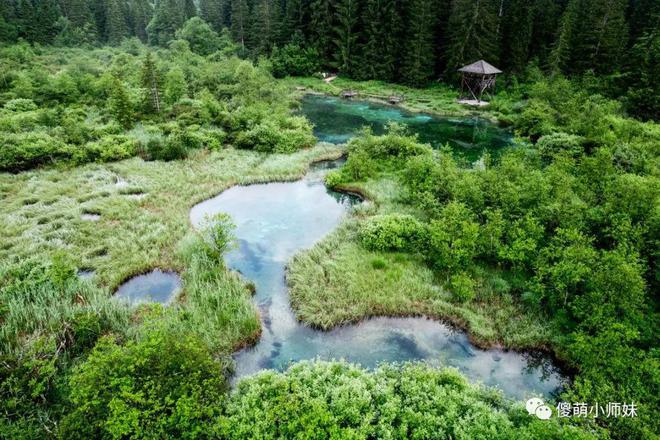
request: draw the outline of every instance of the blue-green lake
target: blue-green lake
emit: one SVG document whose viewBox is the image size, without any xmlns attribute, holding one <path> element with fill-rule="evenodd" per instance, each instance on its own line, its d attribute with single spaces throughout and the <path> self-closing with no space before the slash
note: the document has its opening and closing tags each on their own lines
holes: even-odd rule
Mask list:
<svg viewBox="0 0 660 440">
<path fill-rule="evenodd" d="M 495 155 L 511 144 L 512 137 L 509 131 L 485 119 L 477 117 L 443 117 L 422 113 L 409 112 L 399 107 L 365 101 L 343 99 L 321 95 L 306 95 L 302 98 L 300 113 L 314 124 L 314 134 L 321 141 L 339 144 L 347 142 L 365 127 L 369 127 L 374 134 L 384 134 L 387 123 L 394 122 L 405 126 L 411 134 L 416 134 L 421 142 L 428 143 L 437 148 L 448 144 L 455 153 L 471 162 L 478 161 L 486 150 Z"/>
<path fill-rule="evenodd" d="M 353 197 L 328 190 L 322 182 L 323 173 L 340 162 L 318 164 L 301 180 L 293 182 L 260 184 L 233 187 L 216 196 L 193 207 L 190 214 L 192 225 L 199 226 L 206 216 L 224 212 L 229 214 L 235 223 L 238 246 L 225 257 L 229 268 L 239 271 L 256 285 L 255 300 L 260 311 L 263 331 L 259 343 L 235 355 L 237 378 L 266 369 L 284 369 L 292 362 L 310 358 L 343 359 L 371 368 L 382 362 L 425 361 L 433 364 L 456 367 L 472 380 L 502 389 L 509 397 L 522 398 L 532 394 L 550 395 L 562 385 L 563 380 L 557 369 L 546 358 L 500 349 L 482 350 L 472 345 L 464 332 L 455 330 L 437 321 L 424 318 L 374 318 L 355 325 L 343 326 L 326 332 L 313 329 L 297 320 L 290 306 L 285 277 L 286 263 L 297 253 L 312 246 L 337 226 L 358 201 Z"/>
</svg>

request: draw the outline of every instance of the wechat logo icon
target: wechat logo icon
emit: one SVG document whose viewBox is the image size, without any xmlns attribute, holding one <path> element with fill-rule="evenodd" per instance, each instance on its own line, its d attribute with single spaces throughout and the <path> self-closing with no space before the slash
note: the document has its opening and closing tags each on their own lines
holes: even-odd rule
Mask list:
<svg viewBox="0 0 660 440">
<path fill-rule="evenodd" d="M 537 417 L 542 420 L 547 420 L 551 418 L 552 414 L 551 408 L 545 405 L 544 401 L 539 398 L 534 397 L 527 400 L 526 404 L 526 408 L 529 414 Z"/>
</svg>

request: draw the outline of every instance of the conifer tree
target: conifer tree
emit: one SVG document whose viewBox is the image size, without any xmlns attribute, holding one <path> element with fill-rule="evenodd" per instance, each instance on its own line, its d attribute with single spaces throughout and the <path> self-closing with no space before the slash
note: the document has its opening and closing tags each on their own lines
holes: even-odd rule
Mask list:
<svg viewBox="0 0 660 440">
<path fill-rule="evenodd" d="M 141 85 L 144 91 L 142 104 L 143 108 L 146 113 L 157 113 L 161 110 L 160 87 L 160 78 L 154 62 L 151 52 L 147 52 L 143 63 L 141 75 Z"/>
<path fill-rule="evenodd" d="M 404 43 L 402 64 L 401 71 L 401 78 L 403 82 L 413 86 L 422 86 L 432 77 L 435 60 L 434 61 L 433 38 L 433 32 L 435 21 L 435 16 L 433 8 L 433 4 L 431 0 L 411 0 L 410 5 L 409 14 L 407 20 L 407 36 Z"/>
<path fill-rule="evenodd" d="M 532 4 L 527 0 L 509 0 L 505 5 L 502 32 L 502 53 L 500 67 L 515 73 L 520 73 L 526 65 L 529 58 L 529 52 L 531 44 L 534 8 Z"/>
<path fill-rule="evenodd" d="M 568 4 L 562 18 L 560 32 L 550 58 L 550 63 L 554 70 L 560 70 L 566 73 L 582 73 L 588 70 L 594 70 L 598 72 L 609 73 L 616 69 L 619 65 L 621 54 L 627 43 L 627 27 L 625 19 L 626 2 L 622 0 L 571 0 Z"/>
<path fill-rule="evenodd" d="M 255 7 L 254 16 L 254 22 L 252 26 L 253 46 L 257 53 L 264 54 L 270 53 L 275 39 L 277 30 L 276 17 L 276 12 L 273 0 L 259 0 Z"/>
<path fill-rule="evenodd" d="M 106 7 L 105 33 L 105 39 L 110 45 L 118 45 L 124 37 L 128 35 L 126 24 L 126 20 L 122 6 L 119 0 L 107 0 Z"/>
<path fill-rule="evenodd" d="M 184 9 L 179 0 L 159 0 L 156 4 L 153 17 L 150 22 L 147 28 L 147 32 L 150 44 L 161 45 L 166 45 L 169 41 L 173 39 L 175 35 L 175 31 L 181 27 L 185 21 L 184 16 Z"/>
<path fill-rule="evenodd" d="M 332 45 L 333 30 L 334 6 L 333 0 L 314 0 L 311 5 L 310 31 L 309 38 L 311 44 L 320 56 L 323 64 L 327 65 L 331 59 L 333 54 Z"/>
<path fill-rule="evenodd" d="M 399 51 L 399 37 L 401 25 L 400 14 L 395 0 L 367 0 L 362 18 L 364 43 L 361 47 L 360 78 L 374 79 L 395 80 L 396 66 Z"/>
<path fill-rule="evenodd" d="M 498 19 L 500 0 L 453 0 L 451 7 L 448 29 L 448 55 L 447 72 L 453 74 L 457 68 L 463 65 L 480 59 L 484 59 L 491 63 L 498 63 L 498 41 L 497 37 L 499 20 Z"/>
<path fill-rule="evenodd" d="M 231 7 L 231 29 L 233 37 L 237 41 L 241 48 L 241 52 L 245 53 L 246 47 L 246 40 L 248 36 L 249 14 L 248 4 L 246 0 L 232 0 Z"/>
<path fill-rule="evenodd" d="M 83 29 L 91 23 L 96 27 L 92 11 L 87 0 L 70 0 L 62 2 L 63 8 L 63 14 L 66 16 L 70 23 L 74 28 Z"/>
<path fill-rule="evenodd" d="M 147 29 L 148 24 L 153 14 L 151 3 L 147 0 L 130 0 L 129 6 L 130 14 L 130 19 L 132 35 L 138 37 L 141 41 L 145 42 L 148 40 Z"/>
<path fill-rule="evenodd" d="M 224 24 L 223 2 L 219 0 L 200 0 L 199 4 L 200 14 L 204 21 L 208 23 L 214 31 L 219 32 L 223 28 Z"/>
<path fill-rule="evenodd" d="M 356 44 L 358 36 L 357 31 L 358 15 L 357 0 L 340 0 L 335 13 L 336 23 L 333 29 L 334 33 L 332 42 L 335 48 L 333 59 L 335 67 L 341 72 L 350 75 L 353 71 L 356 53 Z"/>
<path fill-rule="evenodd" d="M 198 15 L 197 8 L 193 0 L 183 0 L 183 5 L 184 21 L 185 21 L 189 19 Z"/>
<path fill-rule="evenodd" d="M 115 119 L 126 129 L 130 128 L 134 122 L 134 118 L 132 106 L 124 84 L 120 79 L 115 77 L 113 80 L 112 89 L 108 103 L 110 112 Z"/>
</svg>

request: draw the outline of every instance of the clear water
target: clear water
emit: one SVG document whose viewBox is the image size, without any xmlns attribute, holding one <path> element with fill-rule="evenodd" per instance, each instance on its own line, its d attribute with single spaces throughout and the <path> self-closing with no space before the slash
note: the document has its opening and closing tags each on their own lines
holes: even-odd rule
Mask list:
<svg viewBox="0 0 660 440">
<path fill-rule="evenodd" d="M 438 322 L 424 318 L 374 318 L 355 325 L 345 326 L 326 332 L 314 330 L 297 321 L 291 309 L 285 281 L 285 266 L 294 254 L 311 246 L 336 227 L 357 199 L 327 190 L 321 178 L 328 168 L 336 166 L 336 161 L 318 166 L 303 179 L 295 182 L 261 184 L 234 187 L 194 207 L 189 215 L 194 226 L 199 226 L 206 216 L 224 212 L 230 214 L 237 226 L 238 247 L 226 256 L 228 267 L 239 271 L 256 285 L 256 301 L 260 310 L 263 332 L 257 345 L 235 354 L 237 378 L 265 369 L 285 369 L 291 362 L 312 358 L 349 360 L 370 368 L 382 362 L 425 360 L 435 364 L 457 367 L 471 379 L 501 388 L 509 397 L 522 398 L 530 394 L 550 394 L 561 386 L 562 378 L 547 360 L 535 359 L 528 355 L 500 350 L 481 350 L 471 345 L 464 332 L 456 331 Z"/>
<path fill-rule="evenodd" d="M 172 300 L 181 286 L 181 281 L 178 273 L 167 271 L 163 271 L 157 269 L 148 273 L 136 276 L 130 279 L 121 285 L 115 293 L 115 297 L 121 300 L 129 302 L 131 305 L 135 305 L 146 302 L 156 302 L 166 304 Z"/>
<path fill-rule="evenodd" d="M 408 112 L 396 106 L 317 95 L 307 95 L 302 98 L 302 106 L 300 112 L 314 124 L 314 134 L 321 141 L 333 143 L 344 143 L 354 136 L 365 126 L 370 127 L 375 134 L 384 134 L 387 122 L 395 122 L 405 125 L 412 134 L 417 134 L 420 141 L 438 147 L 448 144 L 458 156 L 462 156 L 470 162 L 478 161 L 486 150 L 496 156 L 501 149 L 511 144 L 511 134 L 506 130 L 482 118 L 462 118 L 442 117 L 421 113 Z"/>
</svg>

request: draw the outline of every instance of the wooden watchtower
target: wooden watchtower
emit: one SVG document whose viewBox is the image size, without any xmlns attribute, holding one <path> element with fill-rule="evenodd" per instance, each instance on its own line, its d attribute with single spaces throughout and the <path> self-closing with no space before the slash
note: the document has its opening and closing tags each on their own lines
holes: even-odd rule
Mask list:
<svg viewBox="0 0 660 440">
<path fill-rule="evenodd" d="M 482 59 L 471 64 L 464 66 L 457 70 L 462 74 L 461 85 L 461 96 L 469 100 L 474 99 L 477 105 L 481 105 L 484 93 L 489 94 L 489 91 L 494 89 L 497 75 L 503 72 Z"/>
</svg>

